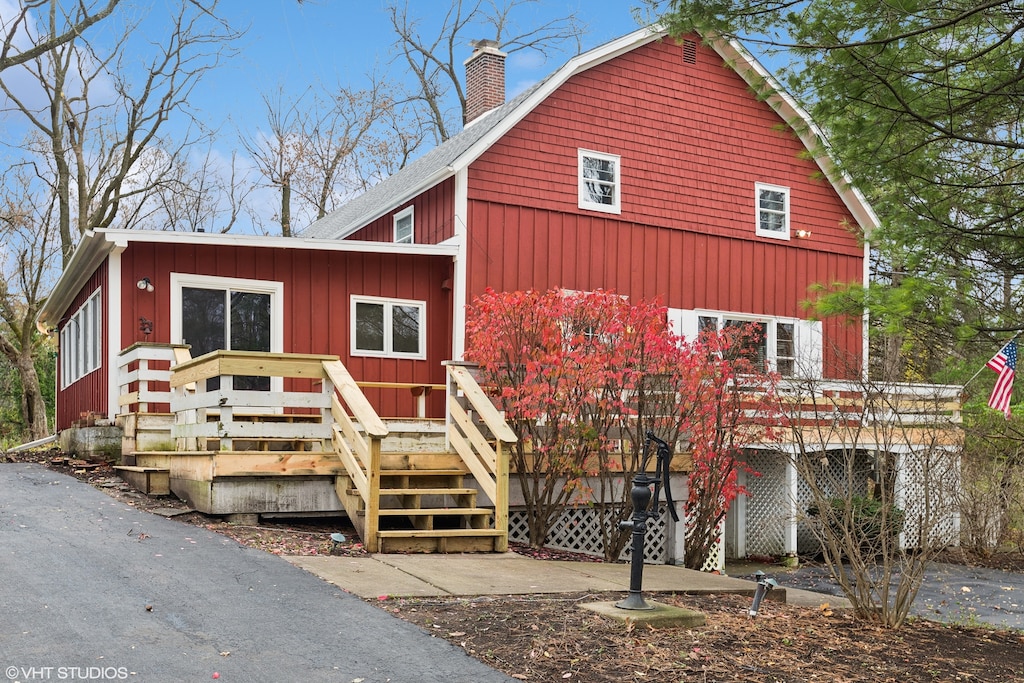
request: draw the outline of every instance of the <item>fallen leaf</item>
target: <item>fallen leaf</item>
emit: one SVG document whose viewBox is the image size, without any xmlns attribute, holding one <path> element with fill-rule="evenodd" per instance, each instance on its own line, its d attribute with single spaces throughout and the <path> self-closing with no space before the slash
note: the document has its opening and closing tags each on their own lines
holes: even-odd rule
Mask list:
<svg viewBox="0 0 1024 683">
<path fill-rule="evenodd" d="M 221 655 L 219 656 L 225 657 L 229 656 L 231 654 L 230 651 L 222 651 L 218 653 Z"/>
<path fill-rule="evenodd" d="M 465 632 L 458 631 L 456 632 L 452 632 L 448 633 L 449 638 L 450 637 L 460 637 L 466 635 L 466 633 Z"/>
</svg>

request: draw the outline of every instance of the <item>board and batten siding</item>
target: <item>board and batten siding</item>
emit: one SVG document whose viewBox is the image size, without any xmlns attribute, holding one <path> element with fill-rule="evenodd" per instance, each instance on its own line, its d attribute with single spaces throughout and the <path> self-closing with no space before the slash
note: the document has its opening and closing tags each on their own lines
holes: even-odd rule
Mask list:
<svg viewBox="0 0 1024 683">
<path fill-rule="evenodd" d="M 193 244 L 183 241 L 174 245 L 132 242 L 122 255 L 123 287 L 123 320 L 121 349 L 144 338 L 136 325 L 140 316 L 154 321 L 150 342 L 170 342 L 170 272 L 269 281 L 283 283 L 283 352 L 339 355 L 357 381 L 444 383 L 443 361 L 451 356 L 451 291 L 445 286 L 452 276 L 451 258 L 436 256 L 391 255 Z M 426 360 L 351 356 L 351 295 L 426 301 Z M 406 414 L 416 403 L 409 391 L 366 392 L 382 416 Z M 139 291 L 133 284 L 143 276 L 151 278 L 155 292 Z M 428 406 L 432 413 L 443 410 L 443 394 L 434 394 Z"/>
<path fill-rule="evenodd" d="M 668 307 L 742 312 L 755 315 L 802 318 L 814 283 L 862 282 L 864 252 L 851 214 L 783 120 L 765 103 L 756 98 L 745 83 L 714 51 L 698 44 L 696 63 L 685 63 L 682 46 L 668 39 L 647 44 L 574 76 L 538 106 L 470 166 L 468 186 L 468 293 L 470 301 L 488 287 L 498 290 L 561 287 L 578 290 L 611 289 L 637 299 L 660 297 Z M 578 149 L 620 155 L 621 214 L 606 214 L 578 208 Z M 761 182 L 790 188 L 790 240 L 757 237 L 755 184 Z M 844 376 L 849 357 L 861 354 L 860 321 L 824 323 L 826 375 Z M 796 238 L 796 230 L 810 231 L 810 237 Z"/>
<path fill-rule="evenodd" d="M 105 417 L 108 410 L 108 370 L 109 366 L 108 353 L 109 340 L 105 332 L 110 313 L 108 297 L 108 260 L 105 259 L 84 284 L 64 313 L 57 327 L 59 332 L 67 325 L 69 320 L 96 291 L 100 290 L 102 332 L 101 337 L 100 364 L 98 368 L 63 388 L 63 379 L 61 375 L 63 349 L 58 349 L 57 367 L 56 430 L 67 429 L 84 414 L 91 412 L 100 417 Z"/>
<path fill-rule="evenodd" d="M 418 244 L 438 244 L 454 236 L 455 232 L 453 221 L 454 211 L 454 180 L 449 178 L 423 192 L 413 201 L 405 203 L 352 234 L 346 239 L 370 241 L 394 242 L 394 216 L 410 207 L 414 208 L 414 242 Z"/>
</svg>

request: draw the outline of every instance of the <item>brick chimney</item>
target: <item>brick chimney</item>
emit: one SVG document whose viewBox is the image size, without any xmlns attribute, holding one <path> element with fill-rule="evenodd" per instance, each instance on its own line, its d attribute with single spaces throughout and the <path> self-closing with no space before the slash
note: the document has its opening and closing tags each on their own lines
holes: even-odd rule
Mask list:
<svg viewBox="0 0 1024 683">
<path fill-rule="evenodd" d="M 486 39 L 471 42 L 474 51 L 464 63 L 466 71 L 466 108 L 464 124 L 468 123 L 505 102 L 505 59 L 508 55 L 499 50 L 497 41 Z"/>
</svg>

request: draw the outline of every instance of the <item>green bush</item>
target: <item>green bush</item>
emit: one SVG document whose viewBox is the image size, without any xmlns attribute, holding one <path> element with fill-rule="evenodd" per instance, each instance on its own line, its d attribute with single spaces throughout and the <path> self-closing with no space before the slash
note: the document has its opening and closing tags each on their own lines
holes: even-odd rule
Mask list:
<svg viewBox="0 0 1024 683">
<path fill-rule="evenodd" d="M 842 538 L 843 532 L 848 525 L 852 536 L 863 544 L 871 544 L 879 539 L 884 531 L 891 537 L 897 535 L 904 527 L 905 511 L 891 504 L 886 511 L 882 501 L 876 498 L 870 498 L 863 496 L 854 496 L 850 498 L 832 498 L 829 502 L 830 512 L 824 522 L 828 524 L 837 538 Z M 816 504 L 808 508 L 807 513 L 812 517 L 820 517 L 820 510 Z"/>
</svg>

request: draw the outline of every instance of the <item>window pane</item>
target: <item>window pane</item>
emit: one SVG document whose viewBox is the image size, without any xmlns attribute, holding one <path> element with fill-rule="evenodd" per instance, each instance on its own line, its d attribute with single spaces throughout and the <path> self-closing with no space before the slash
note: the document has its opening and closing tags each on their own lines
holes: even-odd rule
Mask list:
<svg viewBox="0 0 1024 683">
<path fill-rule="evenodd" d="M 259 351 L 269 352 L 271 335 L 271 298 L 269 294 L 242 292 L 230 292 L 231 336 L 231 349 L 236 350 Z"/>
<path fill-rule="evenodd" d="M 608 205 L 615 205 L 616 163 L 612 160 L 584 156 L 582 160 L 582 174 L 588 201 L 599 204 Z"/>
<path fill-rule="evenodd" d="M 379 304 L 356 302 L 356 349 L 370 351 L 385 351 L 384 340 L 384 306 Z"/>
<path fill-rule="evenodd" d="M 270 344 L 271 332 L 271 298 L 269 294 L 245 292 L 230 292 L 230 328 L 231 350 L 237 350 L 269 352 L 271 348 Z M 271 387 L 271 378 L 266 376 L 234 376 L 232 385 L 235 390 L 260 391 L 269 391 Z"/>
<path fill-rule="evenodd" d="M 785 212 L 785 195 L 782 191 L 766 190 L 760 190 L 760 208 L 768 211 Z"/>
<path fill-rule="evenodd" d="M 397 353 L 407 353 L 416 354 L 420 353 L 420 310 L 419 306 L 397 305 L 392 305 L 392 333 L 393 351 Z"/>
<path fill-rule="evenodd" d="M 698 333 L 709 332 L 718 332 L 718 318 L 709 316 L 698 316 Z"/>
<path fill-rule="evenodd" d="M 226 292 L 222 290 L 182 287 L 182 342 L 191 345 L 190 355 L 195 358 L 213 351 L 226 348 Z"/>
<path fill-rule="evenodd" d="M 739 348 L 737 353 L 746 357 L 759 369 L 764 369 L 767 356 L 767 350 L 766 327 L 764 322 L 755 322 L 740 320 L 725 320 L 725 327 L 743 328 L 743 336 L 738 341 Z"/>
<path fill-rule="evenodd" d="M 776 323 L 776 345 L 777 369 L 780 375 L 785 376 L 793 376 L 795 373 L 795 325 L 791 323 Z"/>
<path fill-rule="evenodd" d="M 411 214 L 395 220 L 395 243 L 413 243 L 413 218 Z"/>
<path fill-rule="evenodd" d="M 785 216 L 781 214 L 774 214 L 766 212 L 761 212 L 760 217 L 760 229 L 766 231 L 785 232 Z"/>
</svg>

